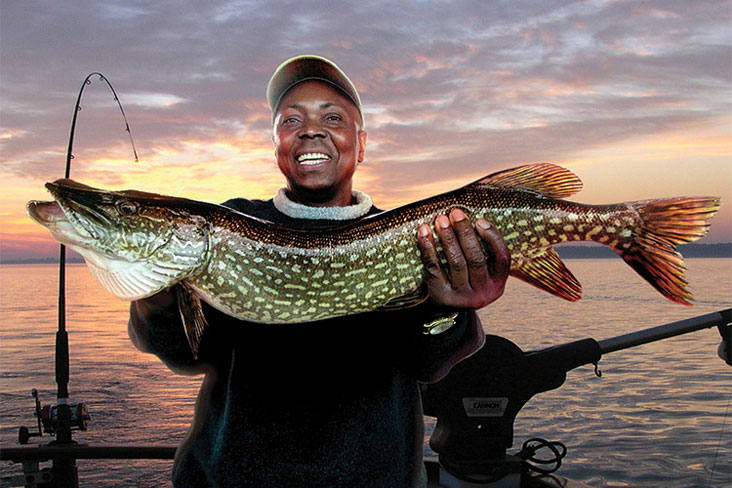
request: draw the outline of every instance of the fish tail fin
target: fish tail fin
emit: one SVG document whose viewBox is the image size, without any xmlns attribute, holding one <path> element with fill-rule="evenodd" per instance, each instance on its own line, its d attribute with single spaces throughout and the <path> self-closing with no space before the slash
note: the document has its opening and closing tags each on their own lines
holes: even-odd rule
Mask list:
<svg viewBox="0 0 732 488">
<path fill-rule="evenodd" d="M 710 226 L 711 219 L 720 206 L 720 199 L 715 197 L 682 197 L 634 202 L 628 205 L 640 216 L 640 224 L 630 232 L 631 236 L 613 247 L 629 265 L 662 294 L 672 301 L 684 305 L 690 305 L 693 298 L 687 288 L 688 284 L 684 275 L 685 268 L 681 254 L 676 251 L 677 245 L 694 241 L 706 235 Z"/>
<path fill-rule="evenodd" d="M 175 288 L 178 300 L 178 306 L 187 339 L 194 359 L 198 359 L 198 354 L 204 329 L 208 325 L 202 309 L 201 303 L 193 288 L 181 281 Z"/>
</svg>

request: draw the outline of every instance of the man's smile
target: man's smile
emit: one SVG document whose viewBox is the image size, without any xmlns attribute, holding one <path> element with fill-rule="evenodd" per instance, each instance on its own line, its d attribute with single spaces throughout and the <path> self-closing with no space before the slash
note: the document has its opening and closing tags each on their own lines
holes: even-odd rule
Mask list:
<svg viewBox="0 0 732 488">
<path fill-rule="evenodd" d="M 296 159 L 299 164 L 305 166 L 310 166 L 315 165 L 326 162 L 332 157 L 324 153 L 316 152 L 308 152 L 297 157 Z"/>
</svg>

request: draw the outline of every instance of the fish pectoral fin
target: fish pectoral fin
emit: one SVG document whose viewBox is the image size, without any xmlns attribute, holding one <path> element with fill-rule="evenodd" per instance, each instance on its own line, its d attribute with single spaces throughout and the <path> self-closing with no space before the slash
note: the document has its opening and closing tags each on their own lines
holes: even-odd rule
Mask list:
<svg viewBox="0 0 732 488">
<path fill-rule="evenodd" d="M 575 174 L 565 168 L 549 163 L 526 165 L 494 173 L 477 181 L 468 186 L 496 186 L 519 187 L 535 191 L 548 198 L 565 198 L 574 194 L 582 189 L 582 182 Z"/>
<path fill-rule="evenodd" d="M 197 359 L 203 332 L 207 324 L 203 311 L 199 297 L 191 286 L 184 282 L 181 282 L 175 287 L 178 300 L 178 306 L 184 328 L 194 359 Z"/>
<path fill-rule="evenodd" d="M 515 269 L 512 265 L 511 275 L 539 288 L 569 301 L 576 301 L 581 298 L 582 288 L 580 283 L 566 267 L 554 249 L 548 248 L 537 255 L 520 262 Z"/>
<path fill-rule="evenodd" d="M 73 247 L 80 252 L 84 258 L 88 268 L 93 277 L 107 290 L 121 299 L 131 301 L 148 297 L 170 286 L 178 278 L 168 274 L 169 270 L 161 271 L 153 265 L 143 261 L 131 262 L 120 260 L 114 260 L 97 254 L 86 249 Z"/>
<path fill-rule="evenodd" d="M 426 286 L 423 285 L 412 293 L 394 298 L 381 305 L 378 310 L 384 311 L 408 308 L 418 305 L 426 300 L 428 296 L 428 292 Z"/>
</svg>

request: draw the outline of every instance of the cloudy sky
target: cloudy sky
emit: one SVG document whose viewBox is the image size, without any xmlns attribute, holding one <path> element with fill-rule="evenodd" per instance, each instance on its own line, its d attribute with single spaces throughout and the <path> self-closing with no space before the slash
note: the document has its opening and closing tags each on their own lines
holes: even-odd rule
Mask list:
<svg viewBox="0 0 732 488">
<path fill-rule="evenodd" d="M 732 241 L 732 8 L 728 1 L 559 1 L 271 1 L 66 1 L 0 0 L 0 258 L 54 256 L 57 251 L 46 232 L 24 214 L 29 199 L 47 199 L 43 183 L 63 176 L 69 129 L 78 90 L 89 72 L 100 71 L 111 81 L 125 109 L 141 161 L 135 163 L 121 116 L 107 87 L 95 77 L 85 92 L 77 127 L 71 176 L 85 183 L 111 189 L 133 188 L 216 202 L 235 196 L 268 199 L 283 182 L 273 161 L 269 113 L 264 98 L 265 84 L 279 63 L 295 54 L 312 53 L 330 57 L 346 71 L 359 89 L 364 104 L 369 143 L 354 186 L 371 194 L 378 205 L 385 209 L 451 189 L 498 170 L 528 163 L 555 162 L 579 174 L 586 188 L 573 199 L 591 204 L 685 195 L 719 195 L 726 201 L 705 242 Z"/>
</svg>

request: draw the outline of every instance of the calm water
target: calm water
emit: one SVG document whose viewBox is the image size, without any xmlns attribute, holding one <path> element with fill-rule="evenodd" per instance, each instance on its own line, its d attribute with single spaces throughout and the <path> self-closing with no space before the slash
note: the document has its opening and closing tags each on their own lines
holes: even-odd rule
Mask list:
<svg viewBox="0 0 732 488">
<path fill-rule="evenodd" d="M 604 376 L 596 379 L 590 366 L 571 371 L 561 389 L 541 394 L 528 403 L 517 420 L 513 453 L 526 438 L 537 436 L 564 442 L 570 448 L 560 474 L 599 487 L 710 487 L 726 487 L 732 484 L 732 411 L 726 414 L 732 390 L 732 370 L 716 357 L 719 335 L 714 328 L 605 356 L 600 364 Z M 137 352 L 126 336 L 127 305 L 107 293 L 93 280 L 83 264 L 67 266 L 67 321 L 71 352 L 71 402 L 86 401 L 93 416 L 89 431 L 75 434 L 77 442 L 113 444 L 177 444 L 188 428 L 200 379 L 173 375 L 153 357 Z M 566 261 L 584 287 L 585 299 L 571 305 L 512 279 L 502 300 L 480 312 L 486 331 L 508 337 L 526 351 L 588 337 L 600 339 L 730 307 L 732 300 L 732 259 L 689 259 L 688 277 L 697 298 L 696 307 L 683 307 L 667 302 L 618 259 L 608 260 L 570 260 Z M 54 401 L 54 334 L 56 329 L 57 267 L 44 265 L 5 265 L 0 268 L 0 444 L 16 444 L 18 425 L 34 426 L 31 387 L 37 388 L 44 404 Z M 170 461 L 86 461 L 78 461 L 83 487 L 169 486 Z M 20 467 L 1 462 L 2 476 L 20 473 Z"/>
</svg>

